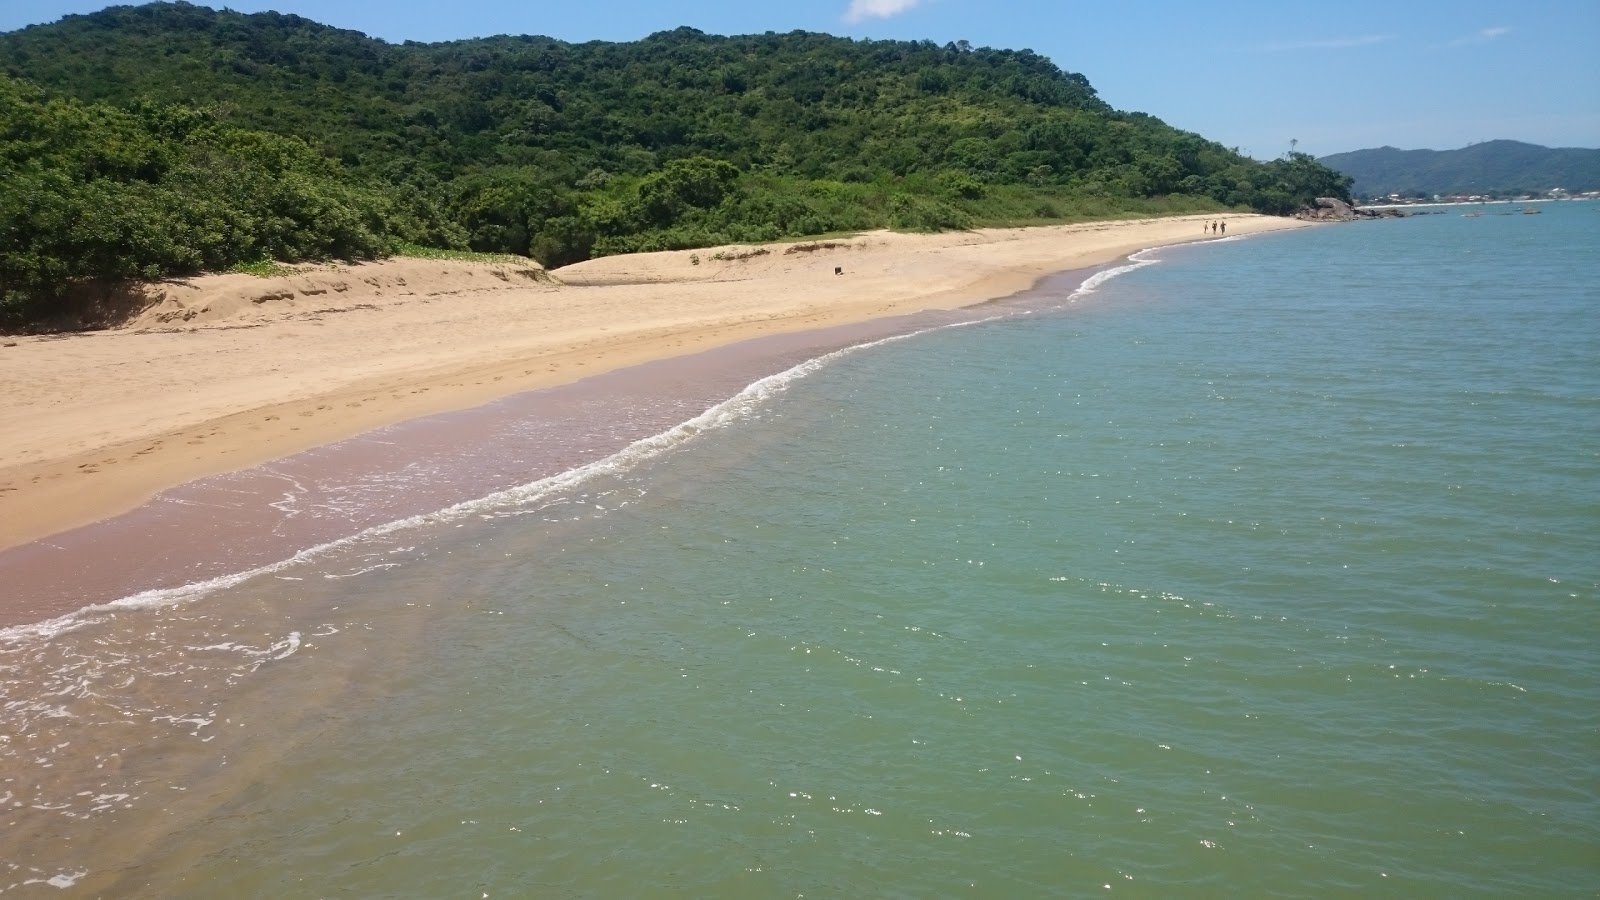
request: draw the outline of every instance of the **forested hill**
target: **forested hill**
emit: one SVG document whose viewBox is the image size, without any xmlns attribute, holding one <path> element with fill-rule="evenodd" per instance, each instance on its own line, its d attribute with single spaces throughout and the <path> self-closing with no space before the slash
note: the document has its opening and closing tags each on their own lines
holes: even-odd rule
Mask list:
<svg viewBox="0 0 1600 900">
<path fill-rule="evenodd" d="M 724 38 L 684 28 L 629 43 L 568 43 L 544 37 L 509 36 L 431 44 L 393 44 L 286 14 L 245 15 L 177 2 L 120 7 L 0 35 L 0 252 L 0 316 L 31 308 L 66 279 L 176 273 L 257 260 L 379 255 L 406 244 L 526 254 L 554 266 L 608 253 L 698 246 L 878 227 L 926 230 L 1100 215 L 1242 208 L 1282 214 L 1317 195 L 1348 196 L 1348 181 L 1302 153 L 1263 164 L 1144 114 L 1118 112 L 1099 99 L 1089 81 L 1034 53 L 925 42 L 861 41 L 802 32 Z"/>
<path fill-rule="evenodd" d="M 1422 195 L 1543 193 L 1559 187 L 1573 193 L 1600 190 L 1600 149 L 1551 148 L 1510 140 L 1493 140 L 1450 151 L 1404 150 L 1386 146 L 1323 157 L 1319 162 L 1354 178 L 1353 192 L 1363 197 L 1386 196 L 1394 192 L 1406 196 Z"/>
</svg>

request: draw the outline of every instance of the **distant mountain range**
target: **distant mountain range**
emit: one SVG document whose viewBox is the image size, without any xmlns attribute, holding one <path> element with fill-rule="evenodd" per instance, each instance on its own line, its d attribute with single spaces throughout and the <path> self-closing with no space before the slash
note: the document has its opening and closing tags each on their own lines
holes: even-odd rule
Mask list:
<svg viewBox="0 0 1600 900">
<path fill-rule="evenodd" d="M 1454 150 L 1402 150 L 1388 146 L 1325 156 L 1318 161 L 1355 179 L 1352 193 L 1362 197 L 1385 196 L 1392 193 L 1407 195 L 1514 193 L 1544 193 L 1558 187 L 1573 193 L 1600 190 L 1600 149 L 1551 148 L 1510 140 L 1493 140 Z"/>
</svg>

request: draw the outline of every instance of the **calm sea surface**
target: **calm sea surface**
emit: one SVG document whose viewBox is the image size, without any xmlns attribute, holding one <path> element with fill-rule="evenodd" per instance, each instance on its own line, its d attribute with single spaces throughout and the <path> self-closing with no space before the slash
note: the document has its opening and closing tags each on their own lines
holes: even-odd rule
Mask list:
<svg viewBox="0 0 1600 900">
<path fill-rule="evenodd" d="M 200 897 L 472 897 L 1593 896 L 1600 888 L 1600 280 L 1600 203 L 1541 204 L 1542 215 L 1422 216 L 1155 251 L 1088 294 L 1044 288 L 1031 311 L 842 352 L 755 386 L 688 426 L 582 473 L 348 543 L 226 586 L 5 636 L 0 659 L 6 729 L 0 741 L 0 891 L 17 894 Z"/>
</svg>

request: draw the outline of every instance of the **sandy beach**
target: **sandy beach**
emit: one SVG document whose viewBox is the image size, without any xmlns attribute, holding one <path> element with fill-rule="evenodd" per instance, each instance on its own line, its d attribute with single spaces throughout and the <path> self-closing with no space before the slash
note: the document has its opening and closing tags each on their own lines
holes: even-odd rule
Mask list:
<svg viewBox="0 0 1600 900">
<path fill-rule="evenodd" d="M 610 257 L 547 273 L 524 265 L 398 259 L 362 265 L 310 267 L 280 278 L 222 274 L 152 287 L 151 307 L 120 328 L 75 334 L 0 338 L 0 544 L 2 550 L 128 511 L 160 491 L 210 475 L 241 469 L 390 424 L 768 334 L 802 331 L 924 310 L 958 308 L 1014 294 L 1053 272 L 1111 262 L 1142 248 L 1206 239 L 1200 224 L 1220 217 L 1187 217 L 925 235 L 876 232 L 847 238 Z M 1230 236 L 1306 226 L 1303 222 L 1262 216 L 1228 215 Z"/>
</svg>

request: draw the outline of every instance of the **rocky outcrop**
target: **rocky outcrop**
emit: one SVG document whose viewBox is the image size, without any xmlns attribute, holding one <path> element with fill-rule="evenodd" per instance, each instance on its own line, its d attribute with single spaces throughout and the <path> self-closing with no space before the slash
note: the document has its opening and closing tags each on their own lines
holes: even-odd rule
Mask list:
<svg viewBox="0 0 1600 900">
<path fill-rule="evenodd" d="M 1360 219 L 1393 218 L 1406 216 L 1405 212 L 1397 208 L 1374 209 L 1355 208 L 1341 199 L 1332 197 L 1316 198 L 1315 205 L 1305 207 L 1294 214 L 1294 218 L 1310 221 L 1352 221 Z"/>
</svg>

